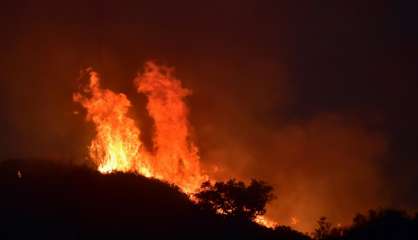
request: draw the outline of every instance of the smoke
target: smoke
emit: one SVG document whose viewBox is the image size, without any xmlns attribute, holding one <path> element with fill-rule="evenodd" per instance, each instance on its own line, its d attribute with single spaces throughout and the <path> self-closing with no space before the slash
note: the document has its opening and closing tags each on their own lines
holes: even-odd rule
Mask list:
<svg viewBox="0 0 418 240">
<path fill-rule="evenodd" d="M 252 178 L 263 179 L 274 186 L 278 197 L 268 208 L 267 215 L 282 224 L 291 225 L 300 229 L 310 231 L 320 216 L 327 216 L 335 223 L 349 223 L 356 212 L 389 204 L 390 191 L 385 188 L 387 181 L 383 172 L 384 165 L 383 161 L 388 149 L 388 138 L 381 132 L 370 127 L 366 116 L 346 111 L 336 112 L 319 111 L 302 117 L 294 114 L 298 99 L 298 91 L 288 75 L 285 67 L 279 63 L 255 58 L 248 61 L 242 60 L 232 64 L 222 60 L 218 60 L 218 65 L 213 65 L 203 62 L 182 67 L 176 71 L 194 92 L 190 99 L 191 109 L 191 120 L 201 154 L 201 161 L 209 175 L 218 179 L 236 178 L 248 180 Z"/>
<path fill-rule="evenodd" d="M 91 65 L 104 76 L 103 87 L 125 93 L 134 107 L 130 109 L 141 130 L 144 145 L 151 148 L 153 123 L 145 109 L 147 100 L 132 88 L 132 80 L 146 59 L 157 58 L 177 69 L 177 77 L 194 93 L 185 100 L 190 106 L 190 121 L 194 129 L 190 134 L 199 148 L 203 165 L 219 178 L 261 178 L 275 186 L 278 197 L 269 208 L 267 213 L 286 225 L 294 215 L 298 220 L 300 228 L 308 229 L 320 215 L 330 216 L 333 222 L 348 220 L 355 212 L 385 204 L 387 194 L 401 205 L 416 206 L 416 170 L 416 122 L 415 99 L 416 67 L 409 56 L 415 52 L 415 45 L 401 43 L 402 51 L 397 47 L 400 28 L 391 23 L 391 8 L 380 2 L 376 8 L 365 8 L 354 2 L 352 7 L 335 2 L 331 9 L 312 4 L 302 9 L 298 3 L 272 1 L 268 4 L 246 1 L 226 4 L 222 1 L 213 6 L 197 4 L 181 4 L 177 2 L 165 7 L 152 1 L 125 3 L 99 3 L 86 6 L 85 1 L 72 1 L 64 5 L 49 1 L 42 3 L 21 2 L 3 6 L 3 36 L 0 40 L 3 56 L 0 60 L 2 93 L 0 97 L 2 133 L 0 139 L 2 145 L 1 158 L 22 157 L 68 158 L 82 161 L 94 133 L 94 126 L 86 125 L 83 118 L 72 113 L 76 107 L 71 98 L 79 70 Z M 376 109 L 389 123 L 382 128 L 389 131 L 387 136 L 370 129 L 364 121 L 365 117 L 351 110 L 360 108 L 361 113 Z M 390 165 L 383 164 L 382 155 L 390 151 Z M 388 140 L 394 141 L 397 147 L 394 151 Z M 391 174 L 382 175 L 381 167 Z M 381 43 L 376 45 L 376 33 Z"/>
<path fill-rule="evenodd" d="M 281 224 L 291 225 L 300 230 L 311 230 L 320 216 L 327 216 L 332 222 L 344 224 L 349 223 L 356 212 L 363 211 L 380 206 L 385 206 L 389 203 L 381 166 L 388 144 L 385 136 L 378 132 L 371 131 L 359 120 L 343 114 L 318 113 L 309 119 L 283 122 L 275 126 L 264 126 L 258 122 L 249 121 L 248 125 L 241 125 L 240 129 L 246 133 L 238 135 L 225 129 L 219 130 L 213 126 L 201 136 L 208 142 L 216 142 L 220 144 L 209 144 L 205 154 L 202 158 L 223 167 L 213 172 L 218 178 L 223 179 L 234 177 L 242 179 L 258 178 L 266 181 L 274 186 L 278 197 L 268 208 L 267 215 Z M 229 123 L 223 123 L 232 125 L 236 122 L 244 122 L 245 114 L 238 116 L 232 116 Z"/>
<path fill-rule="evenodd" d="M 290 124 L 272 134 L 269 154 L 264 154 L 265 158 L 271 159 L 267 167 L 259 167 L 257 175 L 267 179 L 277 186 L 278 196 L 284 198 L 271 206 L 271 214 L 287 223 L 293 216 L 300 220 L 296 227 L 302 229 L 311 229 L 319 216 L 327 216 L 335 223 L 346 223 L 350 222 L 355 212 L 362 211 L 387 204 L 382 188 L 384 183 L 379 165 L 386 150 L 386 140 L 379 134 L 373 133 L 341 116 L 322 114 L 301 123 Z"/>
<path fill-rule="evenodd" d="M 382 194 L 383 181 L 379 166 L 386 151 L 386 141 L 383 135 L 368 129 L 360 118 L 341 113 L 320 113 L 304 119 L 291 119 L 282 111 L 281 115 L 274 117 L 268 112 L 273 106 L 271 98 L 277 92 L 266 89 L 265 85 L 258 90 L 251 88 L 240 90 L 239 94 L 248 94 L 249 97 L 237 102 L 237 94 L 228 94 L 217 89 L 213 92 L 205 89 L 205 94 L 223 96 L 212 104 L 195 105 L 194 111 L 195 137 L 203 150 L 202 157 L 204 168 L 211 178 L 220 180 L 233 177 L 241 179 L 260 178 L 275 186 L 278 199 L 269 206 L 268 215 L 282 224 L 293 225 L 298 229 L 307 230 L 312 228 L 316 220 L 321 216 L 326 216 L 336 223 L 348 223 L 355 212 L 386 204 L 386 199 Z M 190 90 L 182 87 L 181 82 L 172 76 L 172 69 L 158 66 L 150 62 L 146 64 L 144 73 L 139 75 L 136 80 L 137 90 L 147 96 L 147 110 L 154 122 L 154 134 L 155 167 L 167 175 L 166 179 L 175 180 L 183 171 L 182 180 L 200 174 L 199 159 L 191 137 L 188 119 L 189 111 L 183 98 L 190 94 Z M 257 76 L 266 79 L 279 76 L 276 69 L 258 65 L 254 70 L 261 69 L 265 71 Z M 180 164 L 183 170 L 179 171 L 177 167 L 182 159 L 187 161 Z M 129 128 L 120 121 L 119 126 Z M 229 76 L 228 71 L 223 71 L 224 76 Z M 212 106 L 211 111 L 206 111 L 207 106 Z M 247 76 L 253 75 L 249 69 Z M 109 108 L 96 108 L 103 111 Z M 281 83 L 282 88 L 289 85 Z"/>
</svg>

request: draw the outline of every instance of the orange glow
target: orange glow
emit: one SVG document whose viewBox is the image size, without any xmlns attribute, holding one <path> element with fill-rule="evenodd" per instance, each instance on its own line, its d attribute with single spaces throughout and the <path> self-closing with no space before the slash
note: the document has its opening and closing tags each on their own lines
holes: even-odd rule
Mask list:
<svg viewBox="0 0 418 240">
<path fill-rule="evenodd" d="M 128 116 L 128 111 L 131 106 L 130 102 L 124 94 L 118 94 L 106 89 L 101 89 L 98 74 L 90 70 L 90 80 L 89 85 L 84 88 L 82 92 L 74 93 L 73 100 L 81 104 L 87 111 L 87 121 L 94 122 L 96 129 L 96 136 L 92 141 L 89 147 L 89 155 L 92 161 L 98 166 L 98 170 L 103 173 L 109 173 L 115 170 L 124 172 L 131 171 L 135 171 L 145 176 L 152 176 L 152 172 L 149 157 L 139 139 L 140 132 L 133 119 Z"/>
<path fill-rule="evenodd" d="M 145 94 L 148 98 L 147 110 L 154 121 L 155 129 L 153 140 L 155 148 L 151 152 L 146 150 L 140 140 L 140 131 L 135 122 L 128 114 L 131 104 L 125 94 L 115 93 L 110 90 L 101 88 L 97 72 L 89 71 L 91 81 L 82 91 L 74 94 L 73 100 L 81 104 L 87 111 L 87 121 L 94 122 L 96 129 L 96 135 L 89 147 L 89 156 L 98 167 L 99 172 L 110 173 L 114 171 L 133 172 L 149 177 L 154 177 L 179 186 L 185 193 L 195 192 L 206 177 L 202 175 L 199 164 L 198 148 L 190 141 L 188 117 L 188 108 L 182 99 L 191 92 L 182 87 L 180 81 L 171 76 L 170 71 L 164 67 L 159 67 L 152 63 L 147 63 L 144 74 L 138 76 L 136 82 L 139 92 Z"/>
<path fill-rule="evenodd" d="M 182 87 L 181 82 L 172 76 L 172 69 L 163 66 L 159 66 L 152 62 L 148 62 L 145 67 L 145 72 L 137 77 L 135 81 L 138 92 L 146 95 L 148 100 L 147 105 L 147 109 L 149 114 L 154 121 L 154 131 L 153 141 L 154 145 L 155 159 L 154 163 L 160 178 L 165 179 L 179 186 L 187 192 L 192 192 L 198 189 L 205 177 L 202 175 L 199 162 L 198 150 L 194 143 L 190 140 L 190 125 L 188 121 L 188 108 L 183 99 L 192 92 Z"/>
<path fill-rule="evenodd" d="M 254 219 L 254 223 L 255 222 L 268 228 L 274 228 L 278 226 L 278 223 L 264 216 L 260 215 L 259 215 Z"/>
<path fill-rule="evenodd" d="M 89 158 L 96 164 L 98 171 L 104 174 L 115 172 L 131 172 L 158 179 L 176 185 L 193 199 L 192 194 L 198 190 L 202 182 L 210 179 L 201 171 L 198 149 L 191 139 L 190 126 L 188 119 L 189 109 L 184 101 L 185 97 L 191 94 L 190 90 L 183 88 L 181 82 L 172 75 L 173 70 L 163 66 L 159 66 L 149 61 L 145 66 L 145 72 L 138 75 L 134 82 L 138 92 L 147 96 L 147 111 L 154 122 L 153 141 L 153 149 L 146 149 L 140 139 L 141 132 L 133 118 L 129 114 L 131 103 L 125 94 L 114 92 L 108 89 L 101 88 L 99 75 L 91 69 L 87 69 L 90 76 L 88 85 L 73 95 L 73 101 L 82 105 L 87 111 L 86 120 L 95 124 L 96 135 L 88 147 Z M 259 215 L 254 221 L 259 224 L 272 228 L 276 226 L 276 222 Z"/>
<path fill-rule="evenodd" d="M 291 225 L 297 225 L 299 223 L 299 219 L 295 217 L 291 217 Z"/>
</svg>

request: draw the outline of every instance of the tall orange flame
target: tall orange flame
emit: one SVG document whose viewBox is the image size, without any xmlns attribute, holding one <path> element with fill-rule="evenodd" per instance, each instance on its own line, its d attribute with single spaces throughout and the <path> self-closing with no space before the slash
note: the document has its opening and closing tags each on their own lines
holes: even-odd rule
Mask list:
<svg viewBox="0 0 418 240">
<path fill-rule="evenodd" d="M 90 70 L 90 81 L 88 86 L 82 91 L 74 94 L 73 100 L 81 104 L 87 111 L 87 120 L 95 124 L 97 133 L 89 147 L 89 156 L 98 166 L 98 170 L 103 173 L 109 173 L 114 171 L 135 172 L 148 177 L 154 177 L 179 186 L 184 192 L 189 193 L 195 192 L 206 177 L 202 174 L 199 164 L 199 157 L 197 148 L 190 139 L 188 116 L 188 110 L 183 98 L 190 94 L 189 90 L 182 87 L 180 81 L 173 77 L 169 68 L 159 66 L 149 61 L 145 68 L 145 72 L 137 77 L 135 81 L 139 92 L 144 94 L 148 97 L 147 109 L 154 122 L 155 129 L 153 138 L 154 146 L 152 153 L 146 150 L 139 137 L 140 131 L 133 119 L 128 116 L 128 110 L 132 106 L 125 94 L 118 94 L 100 87 L 98 74 Z"/>
<path fill-rule="evenodd" d="M 148 62 L 145 66 L 144 74 L 139 74 L 135 80 L 135 84 L 138 92 L 147 95 L 147 110 L 154 123 L 153 146 L 152 151 L 148 151 L 140 140 L 140 131 L 135 122 L 128 114 L 131 103 L 125 94 L 114 92 L 110 90 L 101 88 L 98 74 L 89 68 L 88 72 L 90 76 L 88 85 L 73 95 L 73 101 L 81 104 L 87 111 L 86 120 L 95 124 L 96 134 L 89 147 L 89 157 L 97 166 L 99 171 L 104 174 L 116 171 L 137 173 L 147 177 L 153 177 L 176 185 L 190 196 L 197 191 L 203 181 L 208 180 L 207 176 L 202 173 L 199 162 L 198 148 L 190 139 L 190 124 L 188 120 L 189 110 L 184 101 L 185 97 L 191 94 L 190 90 L 183 88 L 181 82 L 172 75 L 173 69 L 163 66 L 159 66 L 152 62 Z M 277 223 L 263 216 L 258 216 L 254 221 L 267 227 L 274 228 Z"/>
<path fill-rule="evenodd" d="M 154 121 L 155 133 L 153 138 L 155 154 L 155 166 L 162 179 L 167 179 L 176 184 L 189 191 L 197 189 L 204 180 L 200 170 L 198 150 L 194 143 L 190 139 L 190 125 L 188 119 L 188 108 L 183 99 L 192 92 L 182 87 L 181 82 L 172 76 L 172 69 L 163 66 L 159 66 L 152 62 L 148 62 L 145 67 L 145 72 L 137 77 L 135 81 L 138 92 L 146 95 L 148 99 L 147 108 L 149 114 Z"/>
<path fill-rule="evenodd" d="M 82 93 L 78 92 L 73 95 L 73 100 L 80 103 L 87 111 L 87 121 L 94 122 L 96 129 L 96 136 L 92 141 L 89 147 L 89 156 L 97 165 L 100 172 L 105 173 L 109 173 L 116 170 L 125 172 L 130 171 L 135 171 L 145 176 L 152 176 L 152 170 L 148 153 L 144 150 L 143 145 L 139 139 L 140 131 L 135 124 L 134 120 L 127 115 L 131 104 L 126 95 L 114 93 L 110 90 L 101 88 L 97 72 L 89 71 L 90 77 L 89 85 L 85 87 Z"/>
</svg>

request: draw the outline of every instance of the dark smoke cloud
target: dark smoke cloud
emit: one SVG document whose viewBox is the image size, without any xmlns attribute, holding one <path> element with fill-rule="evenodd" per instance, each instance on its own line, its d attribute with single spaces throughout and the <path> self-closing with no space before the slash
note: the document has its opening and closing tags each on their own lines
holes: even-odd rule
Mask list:
<svg viewBox="0 0 418 240">
<path fill-rule="evenodd" d="M 42 157 L 83 162 L 88 144 L 93 134 L 93 127 L 85 123 L 83 116 L 72 114 L 78 109 L 71 97 L 76 88 L 79 71 L 91 66 L 101 74 L 104 87 L 127 94 L 133 103 L 132 114 L 144 132 L 143 137 L 149 139 L 152 123 L 146 114 L 144 97 L 137 94 L 132 81 L 147 59 L 156 59 L 165 64 L 176 67 L 178 77 L 194 94 L 188 98 L 195 137 L 201 151 L 203 164 L 208 166 L 219 165 L 218 177 L 261 178 L 276 186 L 278 198 L 270 207 L 269 215 L 286 224 L 293 215 L 300 219 L 300 227 L 307 230 L 320 215 L 326 215 L 336 222 L 348 220 L 354 213 L 366 208 L 389 204 L 398 207 L 417 208 L 418 197 L 415 190 L 418 184 L 416 141 L 417 132 L 416 95 L 416 61 L 417 49 L 413 7 L 387 4 L 381 1 L 352 1 L 345 3 L 334 1 L 324 5 L 308 1 L 304 4 L 285 1 L 213 1 L 203 4 L 192 1 L 167 1 L 163 4 L 155 1 L 135 1 L 120 3 L 101 1 L 72 1 L 64 3 L 53 1 L 21 1 L 3 4 L 1 9 L 0 68 L 1 92 L 0 96 L 1 158 L 24 157 Z"/>
<path fill-rule="evenodd" d="M 217 173 L 220 178 L 228 178 L 232 176 L 245 179 L 250 177 L 263 179 L 275 186 L 278 198 L 269 206 L 269 215 L 283 224 L 291 224 L 291 217 L 296 217 L 299 221 L 296 227 L 305 230 L 311 229 L 319 216 L 327 216 L 335 223 L 349 223 L 354 212 L 380 206 L 387 206 L 389 202 L 384 187 L 385 180 L 381 168 L 384 155 L 387 150 L 387 141 L 383 135 L 370 131 L 359 123 L 348 120 L 343 115 L 329 114 L 320 114 L 308 120 L 288 123 L 269 129 L 261 128 L 256 124 L 243 127 L 243 131 L 247 132 L 247 137 L 235 136 L 230 132 L 213 129 L 207 133 L 206 138 L 219 143 L 211 145 L 214 149 L 208 149 L 205 158 L 224 166 Z M 241 121 L 236 116 L 230 121 Z"/>
</svg>

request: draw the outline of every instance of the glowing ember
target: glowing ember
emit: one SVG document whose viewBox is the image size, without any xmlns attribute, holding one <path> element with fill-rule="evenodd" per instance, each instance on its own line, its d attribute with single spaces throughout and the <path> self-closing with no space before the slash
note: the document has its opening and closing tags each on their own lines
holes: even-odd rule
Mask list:
<svg viewBox="0 0 418 240">
<path fill-rule="evenodd" d="M 299 223 L 299 219 L 295 217 L 291 217 L 291 225 L 297 225 Z"/>
<path fill-rule="evenodd" d="M 274 228 L 278 226 L 277 222 L 276 222 L 272 220 L 267 218 L 267 217 L 260 215 L 259 215 L 254 219 L 254 223 L 255 222 L 268 228 Z"/>
</svg>

